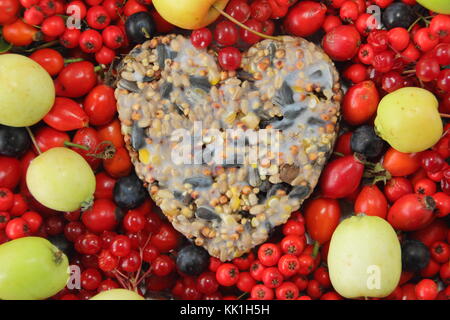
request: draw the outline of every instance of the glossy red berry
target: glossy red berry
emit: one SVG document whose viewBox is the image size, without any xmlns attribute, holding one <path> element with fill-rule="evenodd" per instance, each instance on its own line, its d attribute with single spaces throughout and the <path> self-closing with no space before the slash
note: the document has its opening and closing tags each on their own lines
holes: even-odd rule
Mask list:
<svg viewBox="0 0 450 320">
<path fill-rule="evenodd" d="M 176 266 L 174 260 L 170 257 L 167 255 L 161 255 L 155 259 L 152 263 L 151 266 L 153 273 L 157 276 L 161 277 L 166 276 L 173 272 L 174 271 Z"/>
<path fill-rule="evenodd" d="M 89 8 L 87 12 L 86 19 L 87 22 L 90 27 L 96 29 L 101 30 L 105 28 L 109 25 L 111 20 L 106 10 L 103 6 L 97 5 L 99 6 L 94 6 Z"/>
<path fill-rule="evenodd" d="M 52 37 L 57 37 L 63 34 L 65 30 L 65 23 L 62 17 L 56 15 L 45 19 L 42 23 L 41 27 L 41 31 L 46 35 Z"/>
<path fill-rule="evenodd" d="M 110 25 L 105 28 L 102 32 L 102 34 L 103 44 L 109 48 L 114 50 L 119 48 L 123 46 L 125 42 L 125 36 L 121 28 L 117 26 L 113 25 Z"/>
<path fill-rule="evenodd" d="M 0 188 L 0 211 L 8 211 L 13 207 L 14 203 L 14 195 L 9 188 Z"/>
<path fill-rule="evenodd" d="M 281 256 L 281 252 L 279 247 L 276 245 L 272 243 L 266 243 L 262 245 L 261 245 L 259 249 L 258 250 L 258 258 L 261 263 L 265 266 L 269 266 L 267 267 L 273 266 L 277 264 Z"/>
<path fill-rule="evenodd" d="M 281 286 L 284 280 L 283 276 L 278 269 L 278 268 L 274 267 L 270 267 L 266 269 L 265 269 L 262 275 L 262 280 L 265 286 L 272 289 Z"/>
<path fill-rule="evenodd" d="M 131 251 L 131 243 L 130 239 L 126 236 L 122 235 L 117 235 L 114 239 L 111 244 L 110 250 L 113 255 L 119 257 L 125 257 L 129 255 Z"/>
<path fill-rule="evenodd" d="M 5 231 L 7 237 L 12 240 L 20 238 L 30 236 L 31 232 L 30 228 L 26 220 L 22 218 L 16 218 L 9 221 L 6 226 Z"/>
<path fill-rule="evenodd" d="M 220 265 L 216 273 L 216 279 L 220 285 L 225 286 L 232 286 L 236 284 L 238 282 L 239 278 L 239 271 L 236 266 L 230 263 L 225 263 L 221 265 Z"/>
<path fill-rule="evenodd" d="M 222 45 L 223 46 L 231 46 L 235 44 L 237 42 L 239 34 L 238 30 L 236 26 L 233 22 L 226 20 L 224 20 L 217 25 L 214 31 L 214 37 L 218 44 Z"/>
<path fill-rule="evenodd" d="M 92 29 L 88 29 L 81 33 L 79 41 L 79 45 L 82 51 L 86 52 L 87 53 L 94 53 L 99 51 L 102 47 L 103 42 L 101 34 L 97 31 Z"/>
<path fill-rule="evenodd" d="M 415 292 L 417 299 L 422 300 L 433 300 L 437 297 L 438 293 L 438 288 L 437 283 L 430 279 L 422 279 L 415 287 Z"/>
<path fill-rule="evenodd" d="M 191 35 L 191 42 L 193 46 L 199 49 L 204 49 L 208 47 L 211 44 L 212 40 L 212 35 L 211 31 L 207 28 L 202 28 L 200 29 L 194 30 Z"/>
<path fill-rule="evenodd" d="M 225 70 L 229 71 L 233 71 L 239 68 L 241 63 L 242 58 L 242 54 L 241 53 L 237 48 L 233 47 L 227 47 L 220 49 L 220 50 L 218 54 L 218 60 L 221 67 Z"/>
</svg>

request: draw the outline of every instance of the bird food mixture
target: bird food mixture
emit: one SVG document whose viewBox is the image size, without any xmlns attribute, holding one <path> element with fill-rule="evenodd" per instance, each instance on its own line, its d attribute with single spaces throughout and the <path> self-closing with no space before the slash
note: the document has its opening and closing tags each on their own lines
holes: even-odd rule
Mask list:
<svg viewBox="0 0 450 320">
<path fill-rule="evenodd" d="M 195 49 L 187 38 L 179 34 L 154 38 L 136 47 L 121 61 L 115 92 L 123 134 L 137 174 L 144 182 L 152 198 L 176 229 L 199 246 L 206 248 L 210 254 L 224 261 L 240 256 L 267 239 L 274 227 L 285 223 L 293 211 L 298 210 L 303 201 L 309 197 L 316 185 L 327 158 L 332 151 L 338 127 L 342 94 L 336 69 L 326 54 L 312 43 L 300 38 L 283 37 L 283 41 L 266 40 L 258 43 L 243 54 L 241 68 L 235 73 L 221 70 L 213 51 Z"/>
</svg>

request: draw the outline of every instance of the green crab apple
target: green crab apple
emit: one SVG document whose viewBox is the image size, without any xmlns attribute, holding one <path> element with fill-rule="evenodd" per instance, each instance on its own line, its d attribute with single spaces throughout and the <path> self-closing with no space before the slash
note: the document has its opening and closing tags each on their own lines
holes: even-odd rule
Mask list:
<svg viewBox="0 0 450 320">
<path fill-rule="evenodd" d="M 5 54 L 0 56 L 0 124 L 16 127 L 21 127 L 34 125 L 38 122 L 49 112 L 53 105 L 55 98 L 55 88 L 52 79 L 45 69 L 31 59 L 21 55 L 15 54 Z"/>
<path fill-rule="evenodd" d="M 68 260 L 64 253 L 44 238 L 36 237 L 26 237 L 6 242 L 0 246 L 0 300 L 39 300 L 48 298 L 54 295 L 64 288 L 69 278 L 68 264 Z"/>
<path fill-rule="evenodd" d="M 423 88 L 411 87 L 405 87 L 388 94 L 379 102 L 375 124 L 377 133 L 395 149 L 398 151 L 406 153 L 421 152 L 431 147 L 438 142 L 442 135 L 443 131 L 443 124 L 438 109 L 439 104 L 437 98 L 429 91 Z"/>
<path fill-rule="evenodd" d="M 215 6 L 221 10 L 225 8 L 229 0 L 153 0 L 153 4 L 160 15 L 166 20 L 172 24 L 181 28 L 193 30 L 204 27 L 214 22 L 218 18 L 220 14 L 213 6 Z"/>
<path fill-rule="evenodd" d="M 77 210 L 92 201 L 96 185 L 95 176 L 90 166 L 82 156 L 75 152 L 67 148 L 58 147 L 50 149 L 32 160 L 26 174 L 26 180 L 28 188 L 35 199 L 45 206 L 58 211 L 69 212 Z"/>
<path fill-rule="evenodd" d="M 418 0 L 416 1 L 424 7 L 437 13 L 446 14 L 450 14 L 450 1 L 448 0 Z"/>
<path fill-rule="evenodd" d="M 348 298 L 373 297 L 385 297 L 394 291 L 399 282 L 402 268 L 401 263 L 401 247 L 395 231 L 387 221 L 377 216 L 371 216 L 359 215 L 346 219 L 340 223 L 334 232 L 331 239 L 328 256 L 328 263 L 330 278 L 334 288 L 341 296 Z"/>
</svg>

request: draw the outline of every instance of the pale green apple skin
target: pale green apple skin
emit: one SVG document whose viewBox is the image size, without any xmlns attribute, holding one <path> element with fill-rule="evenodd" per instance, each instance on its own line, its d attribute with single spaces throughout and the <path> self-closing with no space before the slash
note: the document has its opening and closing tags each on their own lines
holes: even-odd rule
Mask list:
<svg viewBox="0 0 450 320">
<path fill-rule="evenodd" d="M 124 289 L 111 289 L 113 290 L 104 291 L 96 295 L 89 300 L 146 300 L 142 296 L 133 291 Z"/>
<path fill-rule="evenodd" d="M 83 205 L 83 202 L 87 202 L 93 198 L 96 184 L 95 176 L 90 166 L 82 156 L 70 149 L 61 147 L 50 149 L 31 161 L 30 165 L 27 171 L 26 180 L 28 188 L 35 199 L 45 206 L 58 211 L 69 212 L 77 210 Z"/>
<path fill-rule="evenodd" d="M 435 96 L 429 91 L 423 88 L 411 87 L 405 87 L 388 94 L 381 100 L 378 106 L 375 122 L 375 128 L 379 135 L 395 149 L 401 152 L 408 153 L 421 152 L 431 147 L 438 142 L 443 133 L 443 127 L 441 118 L 438 109 L 439 103 Z"/>
<path fill-rule="evenodd" d="M 0 299 L 5 300 L 40 300 L 48 298 L 54 295 L 64 288 L 69 278 L 68 263 L 67 257 L 57 248 L 44 238 L 36 237 L 26 237 L 6 242 L 0 246 Z"/>
<path fill-rule="evenodd" d="M 437 13 L 446 14 L 450 14 L 450 1 L 448 0 L 418 0 L 416 1 L 424 7 Z"/>
<path fill-rule="evenodd" d="M 21 55 L 15 54 L 5 54 L 0 56 L 0 124 L 16 127 L 21 127 L 34 125 L 38 122 L 49 112 L 53 105 L 55 98 L 55 88 L 52 79 L 45 69 L 31 59 Z"/>
<path fill-rule="evenodd" d="M 346 298 L 375 297 L 380 298 L 385 297 L 394 291 L 399 282 L 402 268 L 401 261 L 401 247 L 395 231 L 386 220 L 376 216 L 352 216 L 339 224 L 332 236 L 328 256 L 328 263 L 330 278 L 334 289 L 342 296 Z M 372 283 L 374 266 L 379 272 L 379 288 Z"/>
<path fill-rule="evenodd" d="M 153 0 L 153 5 L 160 15 L 167 21 L 176 26 L 184 29 L 193 30 L 205 27 L 214 22 L 219 17 L 220 13 L 211 6 L 215 5 L 223 11 L 229 1 L 230 0 L 158 0 Z"/>
</svg>

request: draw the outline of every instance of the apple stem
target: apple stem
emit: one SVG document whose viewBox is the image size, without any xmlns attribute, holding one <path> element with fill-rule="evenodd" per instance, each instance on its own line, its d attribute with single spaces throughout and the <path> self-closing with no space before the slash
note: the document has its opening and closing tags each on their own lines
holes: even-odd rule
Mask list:
<svg viewBox="0 0 450 320">
<path fill-rule="evenodd" d="M 223 10 L 218 7 L 218 6 L 214 4 L 214 5 L 211 6 L 216 10 L 222 15 L 237 25 L 246 30 L 262 38 L 269 39 L 277 41 L 283 41 L 282 37 L 277 37 L 268 35 L 254 30 L 239 21 L 228 14 Z"/>
<path fill-rule="evenodd" d="M 43 153 L 42 152 L 40 148 L 37 143 L 34 135 L 29 127 L 26 127 L 26 129 L 31 140 L 39 155 Z"/>
</svg>

